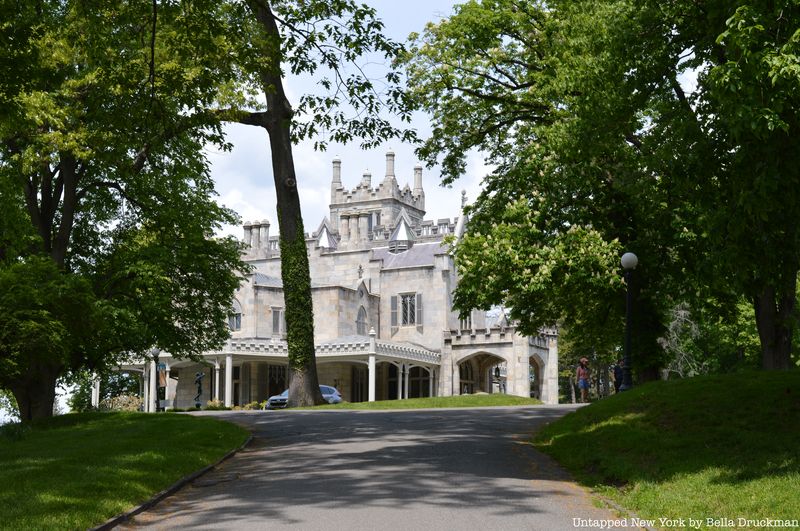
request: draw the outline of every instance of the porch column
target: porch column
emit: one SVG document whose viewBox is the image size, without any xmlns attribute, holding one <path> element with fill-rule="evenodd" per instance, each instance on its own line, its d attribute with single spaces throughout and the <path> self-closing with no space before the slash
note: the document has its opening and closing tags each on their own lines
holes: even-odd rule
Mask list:
<svg viewBox="0 0 800 531">
<path fill-rule="evenodd" d="M 174 407 L 174 404 L 170 406 L 169 402 L 170 398 L 170 368 L 169 364 L 165 364 L 165 399 L 164 408 L 166 411 L 167 407 Z"/>
<path fill-rule="evenodd" d="M 410 367 L 404 365 L 404 398 L 407 399 L 409 398 L 409 379 Z"/>
<path fill-rule="evenodd" d="M 143 367 L 142 374 L 142 381 L 141 385 L 142 391 L 142 404 L 143 412 L 149 412 L 149 390 L 150 388 L 149 383 L 149 379 L 146 362 Z"/>
<path fill-rule="evenodd" d="M 93 374 L 92 378 L 91 399 L 91 406 L 96 409 L 99 405 L 100 399 L 100 382 L 99 378 L 97 374 Z"/>
<path fill-rule="evenodd" d="M 433 397 L 434 383 L 434 373 L 433 368 L 428 368 L 429 376 L 429 397 Z"/>
<path fill-rule="evenodd" d="M 403 396 L 403 378 L 402 373 L 403 375 L 403 369 L 404 365 L 402 363 L 398 365 L 397 372 L 398 376 L 397 385 L 397 398 L 402 400 Z"/>
<path fill-rule="evenodd" d="M 368 402 L 375 402 L 376 388 L 375 382 L 376 373 L 376 333 L 373 327 L 371 328 L 369 333 L 370 339 L 370 348 L 368 360 Z"/>
<path fill-rule="evenodd" d="M 157 368 L 154 360 L 150 362 L 149 391 L 148 408 L 148 412 L 154 412 L 157 410 L 153 403 L 157 401 L 157 381 L 158 377 L 157 372 Z"/>
<path fill-rule="evenodd" d="M 214 386 L 213 401 L 219 401 L 219 397 L 220 367 L 219 360 L 215 358 L 214 374 L 215 378 L 214 379 Z"/>
<path fill-rule="evenodd" d="M 232 406 L 232 386 L 233 388 L 232 354 L 226 355 L 225 370 L 225 399 L 224 404 L 227 408 Z"/>
</svg>

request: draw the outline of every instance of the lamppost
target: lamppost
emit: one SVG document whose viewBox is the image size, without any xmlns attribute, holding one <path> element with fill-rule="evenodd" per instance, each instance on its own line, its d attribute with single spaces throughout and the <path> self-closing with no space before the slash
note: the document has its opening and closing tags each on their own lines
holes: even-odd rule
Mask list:
<svg viewBox="0 0 800 531">
<path fill-rule="evenodd" d="M 634 253 L 628 252 L 621 256 L 621 264 L 623 268 L 626 285 L 626 327 L 625 331 L 623 381 L 619 391 L 624 391 L 632 388 L 631 359 L 631 331 L 632 309 L 633 302 L 632 299 L 631 282 L 632 274 L 638 263 L 638 258 Z"/>
</svg>

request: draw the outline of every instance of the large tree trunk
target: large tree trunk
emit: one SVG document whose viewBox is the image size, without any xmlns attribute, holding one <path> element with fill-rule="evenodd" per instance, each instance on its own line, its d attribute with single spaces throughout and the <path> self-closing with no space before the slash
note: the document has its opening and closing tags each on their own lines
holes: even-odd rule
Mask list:
<svg viewBox="0 0 800 531">
<path fill-rule="evenodd" d="M 17 402 L 19 408 L 20 418 L 24 422 L 53 416 L 55 393 L 57 379 L 61 372 L 61 366 L 40 362 L 32 363 L 28 375 L 11 386 L 11 390 Z"/>
<path fill-rule="evenodd" d="M 291 372 L 288 407 L 317 405 L 324 403 L 317 376 L 314 343 L 313 310 L 310 281 L 310 272 L 295 171 L 293 160 L 290 130 L 293 111 L 284 91 L 280 69 L 280 46 L 281 38 L 275 19 L 266 2 L 252 2 L 251 7 L 259 23 L 267 35 L 274 48 L 265 51 L 273 61 L 272 65 L 264 68 L 261 78 L 268 109 L 264 115 L 264 124 L 269 136 L 273 173 L 276 191 L 281 257 L 281 270 L 284 292 L 289 364 Z"/>
<path fill-rule="evenodd" d="M 796 300 L 796 275 L 791 275 L 792 280 L 778 292 L 771 286 L 764 286 L 753 300 L 756 322 L 761 345 L 762 359 L 762 367 L 766 370 L 789 369 L 791 359 L 794 311 Z"/>
</svg>

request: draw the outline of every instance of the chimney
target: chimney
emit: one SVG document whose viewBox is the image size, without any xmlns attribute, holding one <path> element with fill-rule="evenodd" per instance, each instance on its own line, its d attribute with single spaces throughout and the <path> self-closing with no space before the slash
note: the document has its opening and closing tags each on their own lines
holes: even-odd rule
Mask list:
<svg viewBox="0 0 800 531">
<path fill-rule="evenodd" d="M 421 165 L 417 164 L 414 168 L 414 185 L 413 192 L 414 196 L 420 196 L 424 194 L 422 183 L 422 171 L 423 169 Z"/>
<path fill-rule="evenodd" d="M 386 171 L 385 180 L 390 181 L 395 179 L 394 167 L 395 157 L 395 153 L 391 150 L 386 153 Z"/>
<path fill-rule="evenodd" d="M 247 221 L 243 224 L 244 234 L 244 243 L 248 248 L 245 252 L 249 253 L 253 251 L 249 248 L 251 243 L 251 236 L 252 226 L 251 222 Z"/>
<path fill-rule="evenodd" d="M 259 253 L 266 256 L 269 246 L 268 244 L 269 240 L 269 229 L 270 225 L 269 221 L 265 219 L 261 221 L 259 238 L 260 246 Z"/>
<path fill-rule="evenodd" d="M 368 170 L 363 173 L 362 179 L 360 185 L 363 187 L 367 188 L 371 188 L 371 174 Z"/>
<path fill-rule="evenodd" d="M 341 175 L 341 161 L 338 155 L 333 160 L 333 171 L 332 188 L 337 189 L 342 188 Z"/>
</svg>

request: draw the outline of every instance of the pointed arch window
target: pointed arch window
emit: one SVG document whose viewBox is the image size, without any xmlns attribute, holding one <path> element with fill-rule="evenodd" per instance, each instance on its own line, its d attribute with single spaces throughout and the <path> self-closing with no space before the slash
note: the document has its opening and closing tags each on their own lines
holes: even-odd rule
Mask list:
<svg viewBox="0 0 800 531">
<path fill-rule="evenodd" d="M 356 335 L 366 335 L 368 334 L 367 330 L 368 326 L 367 312 L 362 305 L 359 309 L 358 314 L 356 320 Z"/>
<path fill-rule="evenodd" d="M 242 312 L 241 307 L 238 301 L 234 299 L 232 303 L 232 306 L 228 316 L 228 325 L 231 331 L 237 331 L 241 330 L 242 318 Z"/>
</svg>

